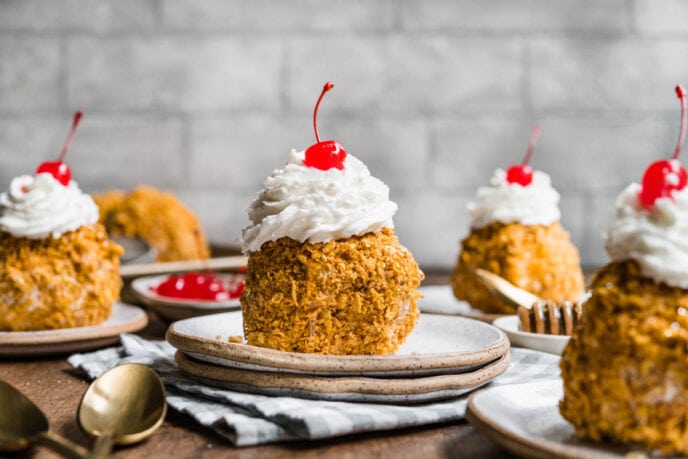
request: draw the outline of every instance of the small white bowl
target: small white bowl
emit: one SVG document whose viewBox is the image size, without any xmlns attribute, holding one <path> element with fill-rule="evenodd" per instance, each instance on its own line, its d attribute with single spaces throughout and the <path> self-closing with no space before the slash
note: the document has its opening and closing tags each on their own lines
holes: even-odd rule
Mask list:
<svg viewBox="0 0 688 459">
<path fill-rule="evenodd" d="M 131 289 L 139 299 L 151 309 L 167 320 L 179 320 L 191 317 L 230 311 L 241 309 L 239 298 L 223 301 L 201 300 L 193 300 L 173 298 L 160 295 L 152 289 L 168 278 L 171 275 L 160 275 L 137 278 L 131 282 Z M 215 275 L 225 282 L 238 276 L 245 277 L 245 274 L 235 273 L 215 273 Z"/>
<path fill-rule="evenodd" d="M 513 347 L 522 347 L 557 355 L 561 355 L 562 352 L 569 340 L 569 336 L 544 334 L 526 332 L 519 330 L 519 320 L 517 315 L 508 315 L 494 320 L 493 325 L 506 333 Z"/>
</svg>

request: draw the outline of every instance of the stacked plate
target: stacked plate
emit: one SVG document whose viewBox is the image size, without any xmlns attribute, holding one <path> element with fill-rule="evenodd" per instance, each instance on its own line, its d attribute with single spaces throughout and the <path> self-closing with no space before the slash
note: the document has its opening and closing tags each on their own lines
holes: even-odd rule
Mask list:
<svg viewBox="0 0 688 459">
<path fill-rule="evenodd" d="M 327 400 L 397 403 L 417 403 L 453 397 L 466 393 L 488 382 L 505 371 L 510 364 L 509 341 L 505 334 L 491 325 L 471 319 L 422 313 L 413 331 L 396 354 L 388 356 L 339 356 L 285 352 L 253 346 L 238 341 L 243 334 L 241 310 L 225 313 L 191 318 L 173 323 L 167 331 L 167 340 L 178 349 L 176 358 L 179 369 L 204 380 L 208 384 L 243 392 Z"/>
</svg>

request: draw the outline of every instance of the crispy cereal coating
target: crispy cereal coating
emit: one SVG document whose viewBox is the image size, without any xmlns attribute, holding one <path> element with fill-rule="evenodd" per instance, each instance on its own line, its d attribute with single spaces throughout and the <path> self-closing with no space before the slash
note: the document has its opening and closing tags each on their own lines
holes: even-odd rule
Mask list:
<svg viewBox="0 0 688 459">
<path fill-rule="evenodd" d="M 241 298 L 245 335 L 249 344 L 287 351 L 329 354 L 389 354 L 395 352 L 412 330 L 419 315 L 416 301 L 421 295 L 417 288 L 424 277 L 409 251 L 401 245 L 392 229 L 384 229 L 379 232 L 322 243 L 300 243 L 289 238 L 283 238 L 263 244 L 260 250 L 249 255 L 246 286 Z"/>
<path fill-rule="evenodd" d="M 113 303 L 118 299 L 122 282 L 119 273 L 119 258 L 123 249 L 110 241 L 102 225 L 97 223 L 64 234 L 60 237 L 35 240 L 15 237 L 0 231 L 0 330 L 19 331 L 66 328 L 101 324 L 110 316 Z"/>
<path fill-rule="evenodd" d="M 560 405 L 561 414 L 572 423 L 579 436 L 597 441 L 609 440 L 626 443 L 638 444 L 651 451 L 657 450 L 664 454 L 688 454 L 688 292 L 679 288 L 673 288 L 642 276 L 636 261 L 609 264 L 596 274 L 591 286 L 591 297 L 586 303 L 582 320 L 562 355 L 561 367 L 564 384 L 564 398 Z"/>
<path fill-rule="evenodd" d="M 171 193 L 162 192 L 152 187 L 140 186 L 126 194 L 118 189 L 92 196 L 100 210 L 100 222 L 104 224 L 110 236 L 122 236 L 139 237 L 147 242 L 158 251 L 157 261 L 169 261 L 203 259 L 209 258 L 209 247 L 200 223 L 194 214 L 188 209 Z"/>
<path fill-rule="evenodd" d="M 569 235 L 558 222 L 548 225 L 531 225 L 527 226 L 517 223 L 506 224 L 497 222 L 474 230 L 463 240 L 461 249 L 456 266 L 451 277 L 451 282 L 454 294 L 458 299 L 467 301 L 473 307 L 489 313 L 516 314 L 516 309 L 505 301 L 498 298 L 483 286 L 474 273 L 476 268 L 482 268 L 501 276 L 517 286 L 543 298 L 557 302 L 578 300 L 584 288 L 584 280 L 577 249 L 570 241 Z"/>
</svg>

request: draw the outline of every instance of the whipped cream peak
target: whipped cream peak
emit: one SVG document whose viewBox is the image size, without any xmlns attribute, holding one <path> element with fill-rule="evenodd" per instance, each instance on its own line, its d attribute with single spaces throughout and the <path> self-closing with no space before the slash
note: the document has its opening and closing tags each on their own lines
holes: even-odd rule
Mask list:
<svg viewBox="0 0 688 459">
<path fill-rule="evenodd" d="M 688 205 L 688 188 L 674 191 L 671 197 L 658 198 L 650 210 L 645 209 L 639 199 L 641 187 L 638 183 L 632 183 L 620 193 L 616 200 L 616 219 L 613 225 L 605 234 L 606 243 L 605 247 L 612 261 L 635 260 L 639 265 L 644 276 L 673 287 L 688 289 Z"/>
<path fill-rule="evenodd" d="M 558 205 L 560 194 L 552 187 L 549 175 L 540 171 L 534 171 L 532 182 L 526 186 L 516 183 L 508 183 L 506 171 L 498 168 L 491 178 L 489 187 L 480 187 L 477 192 L 475 201 L 468 204 L 468 210 L 472 220 L 471 227 L 478 228 L 486 226 L 494 222 L 511 223 L 520 223 L 524 225 L 549 225 L 560 220 L 561 215 Z"/>
<path fill-rule="evenodd" d="M 247 212 L 252 224 L 243 230 L 242 246 L 244 253 L 257 252 L 264 243 L 286 237 L 302 242 L 319 243 L 378 231 L 385 227 L 394 228 L 392 219 L 397 209 L 396 204 L 389 200 L 389 188 L 377 178 L 372 177 L 367 167 L 359 160 L 350 154 L 345 155 L 343 169 L 333 168 L 322 170 L 304 165 L 305 152 L 292 150 L 287 164 L 281 169 L 277 169 L 266 180 L 263 187 Z"/>
<path fill-rule="evenodd" d="M 11 181 L 9 192 L 0 193 L 0 230 L 7 232 L 16 237 L 23 237 L 33 239 L 43 239 L 48 237 L 59 238 L 62 234 L 98 222 L 98 208 L 90 196 L 82 192 L 74 180 L 70 180 L 66 186 L 61 183 L 49 173 L 40 173 L 34 176 L 28 175 L 18 176 Z"/>
</svg>

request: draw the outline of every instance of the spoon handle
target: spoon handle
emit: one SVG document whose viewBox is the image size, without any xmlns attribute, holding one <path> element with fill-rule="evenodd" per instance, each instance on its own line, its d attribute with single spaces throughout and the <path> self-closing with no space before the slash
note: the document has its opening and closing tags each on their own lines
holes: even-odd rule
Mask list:
<svg viewBox="0 0 688 459">
<path fill-rule="evenodd" d="M 50 430 L 48 430 L 40 435 L 38 439 L 38 443 L 69 459 L 86 459 L 89 453 L 85 448 L 69 440 Z"/>
<path fill-rule="evenodd" d="M 112 433 L 107 432 L 103 432 L 103 434 L 97 437 L 95 441 L 94 445 L 88 457 L 90 459 L 103 459 L 107 457 L 110 453 L 113 447 L 114 439 Z"/>
<path fill-rule="evenodd" d="M 479 281 L 492 292 L 515 307 L 522 306 L 529 310 L 534 303 L 544 301 L 543 299 L 533 294 L 514 285 L 505 279 L 491 272 L 478 268 L 476 268 L 475 273 Z"/>
<path fill-rule="evenodd" d="M 235 269 L 246 265 L 248 259 L 244 256 L 230 256 L 226 257 L 218 257 L 205 260 L 178 261 L 174 262 L 161 262 L 149 264 L 120 266 L 120 275 L 127 278 L 136 276 L 197 270 L 204 270 L 209 269 L 213 270 L 226 269 Z"/>
</svg>

